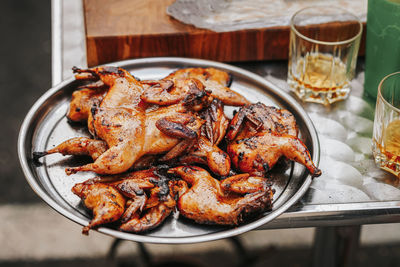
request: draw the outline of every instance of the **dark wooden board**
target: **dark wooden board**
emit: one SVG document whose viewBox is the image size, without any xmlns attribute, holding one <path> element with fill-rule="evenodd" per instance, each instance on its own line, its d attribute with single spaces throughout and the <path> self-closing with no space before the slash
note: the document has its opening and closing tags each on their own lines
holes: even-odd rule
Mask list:
<svg viewBox="0 0 400 267">
<path fill-rule="evenodd" d="M 166 14 L 166 8 L 175 0 L 118 0 L 114 1 L 104 0 L 84 0 L 84 8 L 88 65 L 92 66 L 125 59 L 161 56 L 175 56 L 208 59 L 227 62 L 263 60 L 276 60 L 287 59 L 289 43 L 289 27 L 286 26 L 218 33 L 184 24 L 172 18 Z M 360 53 L 364 53 L 362 47 Z"/>
</svg>

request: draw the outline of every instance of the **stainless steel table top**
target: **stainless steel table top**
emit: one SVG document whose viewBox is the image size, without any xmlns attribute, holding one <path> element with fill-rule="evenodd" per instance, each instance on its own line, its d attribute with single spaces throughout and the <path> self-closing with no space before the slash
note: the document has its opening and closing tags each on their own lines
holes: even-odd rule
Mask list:
<svg viewBox="0 0 400 267">
<path fill-rule="evenodd" d="M 261 227 L 261 229 L 366 224 L 400 222 L 400 182 L 396 177 L 377 168 L 374 163 L 371 152 L 371 142 L 374 114 L 374 103 L 362 98 L 363 90 L 364 61 L 360 59 L 358 65 L 356 78 L 352 82 L 352 91 L 350 97 L 346 100 L 327 107 L 317 104 L 302 104 L 316 126 L 320 140 L 321 152 L 320 168 L 324 172 L 321 177 L 314 179 L 311 188 L 301 200 L 286 212 L 273 221 Z M 52 72 L 54 85 L 71 76 L 71 66 L 85 67 L 86 59 L 82 4 L 80 0 L 52 0 L 52 7 L 53 17 L 52 24 L 53 66 Z M 289 88 L 286 82 L 287 70 L 287 62 L 247 62 L 232 64 L 259 74 L 289 93 Z"/>
</svg>

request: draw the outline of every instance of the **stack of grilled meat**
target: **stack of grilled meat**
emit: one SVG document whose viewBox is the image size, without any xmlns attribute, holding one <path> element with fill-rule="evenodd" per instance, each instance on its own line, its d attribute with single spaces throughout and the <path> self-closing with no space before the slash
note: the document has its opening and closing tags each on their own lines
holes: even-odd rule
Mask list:
<svg viewBox="0 0 400 267">
<path fill-rule="evenodd" d="M 294 116 L 289 111 L 267 106 L 261 103 L 252 104 L 242 96 L 229 88 L 231 78 L 226 72 L 211 68 L 191 68 L 179 70 L 160 80 L 138 80 L 124 69 L 115 67 L 99 67 L 88 69 L 73 68 L 76 79 L 82 81 L 82 85 L 73 93 L 67 117 L 71 122 L 84 122 L 93 138 L 82 137 L 70 139 L 52 149 L 42 152 L 34 152 L 34 157 L 38 158 L 51 153 L 61 153 L 65 155 L 86 155 L 92 157 L 93 163 L 66 169 L 68 175 L 90 170 L 100 176 L 75 185 L 72 190 L 94 214 L 91 222 L 82 229 L 84 233 L 101 225 L 112 223 L 123 231 L 137 233 L 153 229 L 162 223 L 176 209 L 181 215 L 198 223 L 207 224 L 237 225 L 272 208 L 273 191 L 267 175 L 281 156 L 305 165 L 312 176 L 319 176 L 321 172 L 314 166 L 307 148 L 297 136 L 298 130 Z M 224 114 L 224 105 L 241 106 L 231 120 Z"/>
</svg>

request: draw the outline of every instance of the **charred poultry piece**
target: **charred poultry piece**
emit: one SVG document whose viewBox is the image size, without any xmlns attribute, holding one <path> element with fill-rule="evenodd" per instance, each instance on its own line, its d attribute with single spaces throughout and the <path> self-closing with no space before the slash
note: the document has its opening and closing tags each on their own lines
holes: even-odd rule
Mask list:
<svg viewBox="0 0 400 267">
<path fill-rule="evenodd" d="M 178 70 L 172 73 L 162 80 L 170 80 L 174 81 L 181 79 L 193 78 L 197 79 L 204 84 L 207 90 L 211 91 L 211 96 L 220 100 L 226 105 L 237 106 L 242 106 L 250 103 L 247 99 L 238 93 L 234 91 L 229 88 L 231 82 L 231 78 L 228 73 L 214 68 L 187 68 Z"/>
<path fill-rule="evenodd" d="M 227 135 L 228 140 L 241 139 L 252 136 L 262 131 L 273 132 L 279 134 L 287 134 L 297 136 L 298 134 L 298 129 L 295 118 L 292 113 L 287 110 L 265 105 L 265 104 L 258 102 L 259 103 L 252 104 L 242 108 L 237 112 L 231 121 Z"/>
<path fill-rule="evenodd" d="M 144 133 L 144 108 L 140 106 L 140 96 L 143 91 L 141 84 L 128 72 L 120 68 L 112 67 L 98 67 L 84 70 L 76 68 L 74 70 L 76 79 L 89 79 L 102 80 L 100 81 L 110 88 L 98 107 L 92 105 L 88 120 L 88 126 L 89 130 L 93 136 L 106 142 L 108 149 L 96 159 L 94 163 L 74 168 L 66 168 L 67 175 L 79 171 L 93 171 L 100 174 L 113 174 L 123 172 L 130 168 L 136 159 L 135 156 L 140 148 L 135 145 L 135 141 L 143 139 Z"/>
<path fill-rule="evenodd" d="M 121 173 L 127 170 L 134 165 L 134 163 L 147 154 L 160 154 L 168 152 L 164 157 L 168 159 L 168 157 L 173 158 L 184 152 L 194 141 L 197 137 L 201 126 L 204 122 L 197 114 L 193 113 L 182 104 L 174 105 L 163 107 L 147 113 L 138 113 L 133 116 L 128 113 L 116 113 L 109 111 L 99 115 L 101 118 L 97 119 L 97 113 L 94 115 L 96 123 L 100 121 L 101 125 L 95 125 L 97 135 L 107 143 L 110 148 L 104 153 L 93 163 L 78 167 L 68 169 L 68 173 L 74 173 L 78 171 L 93 171 L 100 174 L 112 174 Z"/>
<path fill-rule="evenodd" d="M 83 233 L 87 234 L 89 230 L 108 223 L 115 222 L 119 223 L 119 229 L 128 232 L 143 232 L 153 229 L 161 224 L 171 213 L 175 209 L 176 203 L 174 199 L 175 195 L 174 183 L 162 174 L 162 168 L 153 168 L 120 175 L 97 177 L 75 185 L 72 189 L 72 192 L 79 196 L 83 201 L 84 205 L 93 212 L 93 218 L 89 224 L 83 228 Z"/>
<path fill-rule="evenodd" d="M 125 197 L 130 198 L 127 202 L 126 209 L 121 219 L 121 224 L 119 229 L 123 231 L 137 233 L 151 230 L 160 225 L 171 213 L 175 208 L 176 204 L 174 197 L 173 183 L 168 178 L 162 174 L 162 169 L 158 168 L 150 168 L 152 169 L 134 172 L 124 177 L 122 181 L 114 183 L 118 189 Z"/>
<path fill-rule="evenodd" d="M 225 135 L 230 120 L 224 115 L 223 105 L 219 99 L 213 99 L 208 108 L 200 113 L 200 117 L 205 120 L 199 135 L 193 136 L 196 140 L 189 138 L 189 133 L 185 136 L 180 136 L 181 133 L 171 131 L 179 125 L 174 126 L 172 121 L 168 122 L 164 119 L 159 120 L 156 124 L 157 128 L 173 137 L 186 137 L 184 141 L 175 146 L 173 149 L 160 159 L 162 161 L 175 160 L 178 155 L 185 154 L 177 160 L 181 163 L 198 163 L 208 165 L 213 172 L 219 175 L 224 176 L 228 175 L 230 170 L 230 160 L 228 155 L 217 146 Z M 201 111 L 210 99 L 206 93 L 200 82 L 196 79 L 187 79 L 185 80 L 177 80 L 175 85 L 167 84 L 165 88 L 162 88 L 167 80 L 157 83 L 145 90 L 142 96 L 142 100 L 151 103 L 158 103 L 161 105 L 170 105 L 177 102 L 184 104 L 191 103 L 191 108 L 196 111 Z M 187 114 L 183 114 L 179 117 L 182 123 Z M 164 108 L 160 107 L 159 111 L 164 112 Z M 173 85 L 173 89 L 169 90 L 167 89 Z M 198 101 L 192 104 L 193 100 Z M 153 87 L 157 90 L 152 91 Z"/>
<path fill-rule="evenodd" d="M 209 105 L 210 98 L 209 94 L 205 89 L 202 83 L 195 79 L 180 80 L 177 84 L 182 87 L 183 96 L 178 99 L 178 103 L 165 106 L 160 106 L 155 109 L 151 109 L 146 112 L 145 135 L 145 142 L 143 148 L 144 154 L 158 154 L 167 153 L 158 160 L 162 161 L 167 161 L 175 158 L 181 155 L 190 149 L 195 143 L 199 136 L 201 127 L 205 121 L 199 116 L 198 112 Z M 152 97 L 158 97 L 155 93 Z"/>
<path fill-rule="evenodd" d="M 97 81 L 84 86 L 79 87 L 78 89 L 72 93 L 72 98 L 70 104 L 69 110 L 66 116 L 70 121 L 75 122 L 87 122 L 91 109 L 93 105 L 99 105 L 106 94 L 109 88 L 101 81 Z"/>
<path fill-rule="evenodd" d="M 309 152 L 307 148 L 299 138 L 297 138 L 298 130 L 294 117 L 289 111 L 266 106 L 261 103 L 257 103 L 241 108 L 231 121 L 227 137 L 230 142 L 227 149 L 232 161 L 236 168 L 243 172 L 247 172 L 254 175 L 258 175 L 262 176 L 272 169 L 282 155 L 289 159 L 304 165 L 314 177 L 321 175 L 321 172 L 313 163 Z"/>
<path fill-rule="evenodd" d="M 224 115 L 223 105 L 219 99 L 215 98 L 206 110 L 200 112 L 200 117 L 204 119 L 205 123 L 201 128 L 200 135 L 196 136 L 196 141 L 193 141 L 187 136 L 185 141 L 181 142 L 163 157 L 159 160 L 166 161 L 174 159 L 185 151 L 185 155 L 179 158 L 177 162 L 184 163 L 198 163 L 208 165 L 213 172 L 219 175 L 224 176 L 228 175 L 230 170 L 230 160 L 228 155 L 217 146 L 225 135 L 230 120 Z M 201 111 L 206 106 L 210 99 L 203 85 L 199 80 L 193 78 L 182 80 L 175 79 L 175 83 L 170 80 L 152 81 L 143 81 L 151 86 L 147 88 L 141 96 L 142 100 L 148 103 L 162 105 L 169 105 L 181 103 L 186 106 L 189 102 L 193 111 Z M 170 132 L 166 132 L 167 128 L 170 131 L 174 128 L 172 124 L 167 125 L 163 118 L 157 124 L 158 129 L 169 135 L 181 137 L 178 133 Z M 182 115 L 180 119 L 184 119 L 186 115 Z"/>
<path fill-rule="evenodd" d="M 83 228 L 82 233 L 84 234 L 88 234 L 89 230 L 99 226 L 100 225 L 107 224 L 119 220 L 124 212 L 125 206 L 125 199 L 113 186 L 106 184 L 96 182 L 92 180 L 85 181 L 87 182 L 77 184 L 72 188 L 72 192 L 78 196 L 82 199 L 85 206 L 93 212 L 93 218 L 89 224 Z"/>
<path fill-rule="evenodd" d="M 308 150 L 301 140 L 293 136 L 285 134 L 277 135 L 272 133 L 262 132 L 252 137 L 232 142 L 228 145 L 228 152 L 235 167 L 243 172 L 247 172 L 253 175 L 257 175 L 264 176 L 277 162 L 282 155 L 289 159 L 297 162 L 305 166 L 309 171 L 312 176 L 316 177 L 321 175 L 321 171 L 313 164 Z"/>
<path fill-rule="evenodd" d="M 129 210 L 130 217 L 118 228 L 121 230 L 127 232 L 131 232 L 136 233 L 148 231 L 153 229 L 160 225 L 171 213 L 171 212 L 175 210 L 176 202 L 172 196 L 168 194 L 163 198 L 160 197 L 160 187 L 156 187 L 150 190 L 149 197 L 146 203 L 142 207 L 142 203 L 140 199 L 135 202 L 130 203 Z"/>
<path fill-rule="evenodd" d="M 218 147 L 218 145 L 224 137 L 229 124 L 229 120 L 225 115 L 223 105 L 219 99 L 214 99 L 211 104 L 200 116 L 206 120 L 202 127 L 199 137 L 191 149 L 183 156 L 179 158 L 179 163 L 190 164 L 197 163 L 207 165 L 213 173 L 225 177 L 229 174 L 231 165 L 229 155 Z"/>
<path fill-rule="evenodd" d="M 92 146 L 80 144 L 76 139 L 67 141 L 50 151 L 35 153 L 36 158 L 50 153 L 59 152 L 66 154 L 90 154 L 95 161 L 89 164 L 73 168 L 66 168 L 67 175 L 81 171 L 93 171 L 99 174 L 117 174 L 128 170 L 142 157 L 149 154 L 160 154 L 168 152 L 164 157 L 166 160 L 176 157 L 193 145 L 204 122 L 192 109 L 201 109 L 208 103 L 209 95 L 205 91 L 203 85 L 194 79 L 187 79 L 182 86 L 191 87 L 190 91 L 183 101 L 177 104 L 146 110 L 146 104 L 140 99 L 143 89 L 140 84 L 127 72 L 117 68 L 96 68 L 87 70 L 76 70 L 78 78 L 82 75 L 87 79 L 92 79 L 99 76 L 103 83 L 110 87 L 99 107 L 93 106 L 89 115 L 88 122 L 89 131 L 96 137 L 104 141 L 103 147 L 109 147 L 105 152 L 93 154 L 91 150 Z M 90 143 L 98 143 L 102 141 L 90 141 Z"/>
<path fill-rule="evenodd" d="M 182 216 L 203 224 L 238 225 L 248 218 L 270 209 L 273 196 L 273 192 L 270 188 L 266 179 L 262 177 L 256 177 L 245 174 L 234 176 L 227 178 L 221 182 L 212 177 L 209 173 L 200 167 L 192 166 L 180 166 L 169 170 L 168 172 L 178 175 L 186 182 L 179 184 L 179 197 L 177 205 L 179 211 Z"/>
</svg>

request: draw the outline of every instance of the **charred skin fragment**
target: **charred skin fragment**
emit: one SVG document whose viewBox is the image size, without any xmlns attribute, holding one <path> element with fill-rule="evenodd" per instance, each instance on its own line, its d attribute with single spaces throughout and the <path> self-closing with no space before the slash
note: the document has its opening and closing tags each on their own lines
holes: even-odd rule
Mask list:
<svg viewBox="0 0 400 267">
<path fill-rule="evenodd" d="M 91 108 L 90 110 L 91 112 L 92 117 L 93 115 L 93 119 L 95 117 L 98 109 L 98 107 L 95 103 Z"/>
<path fill-rule="evenodd" d="M 127 185 L 125 189 L 122 189 L 123 182 L 119 184 L 119 188 L 124 191 L 123 193 L 130 198 L 127 203 L 127 208 L 121 220 L 120 230 L 128 232 L 135 232 L 135 233 L 148 231 L 155 228 L 163 222 L 175 208 L 176 204 L 174 197 L 174 188 L 170 188 L 167 193 L 163 185 L 172 186 L 174 185 L 169 183 L 169 178 L 165 175 L 167 166 L 164 165 L 158 168 L 153 168 L 141 171 L 134 172 L 128 176 L 130 177 Z M 138 194 L 137 189 L 145 191 L 142 195 Z"/>
<path fill-rule="evenodd" d="M 163 199 L 170 194 L 170 192 L 169 183 L 170 179 L 167 174 L 169 167 L 168 165 L 160 165 L 152 172 L 160 179 L 155 179 L 151 181 L 153 183 L 160 188 L 159 192 L 158 193 L 159 197 Z"/>
<path fill-rule="evenodd" d="M 248 139 L 244 141 L 244 143 L 247 147 L 247 148 L 252 150 L 257 149 L 257 142 L 256 142 L 252 139 Z"/>
<path fill-rule="evenodd" d="M 214 178 L 206 171 L 200 167 L 192 166 L 180 166 L 169 170 L 169 172 L 178 175 L 187 183 L 189 187 L 180 197 L 178 201 L 178 209 L 181 215 L 202 224 L 237 225 L 243 222 L 243 216 L 250 216 L 261 213 L 265 210 L 270 208 L 272 197 L 272 190 L 268 187 L 266 178 L 258 177 L 251 177 L 247 174 L 241 174 L 236 177 L 229 177 L 221 181 Z M 251 181 L 257 181 L 256 183 Z"/>
<path fill-rule="evenodd" d="M 238 155 L 238 162 L 242 161 L 244 156 L 244 152 L 240 152 Z"/>
<path fill-rule="evenodd" d="M 92 130 L 92 134 L 95 138 L 97 137 L 97 133 L 96 128 L 94 125 L 96 116 L 98 111 L 98 106 L 95 104 L 94 103 L 90 110 L 92 116 L 92 120 L 88 122 L 92 124 L 91 125 L 90 129 Z"/>
<path fill-rule="evenodd" d="M 187 139 L 194 139 L 197 137 L 197 133 L 189 128 L 185 125 L 181 123 L 173 121 L 172 119 L 168 118 L 162 118 L 156 122 L 156 127 L 162 132 L 170 136 L 182 138 Z"/>
<path fill-rule="evenodd" d="M 123 76 L 124 72 L 119 69 L 118 67 L 110 66 L 105 66 L 102 71 L 98 72 L 102 75 L 112 74 L 116 74 L 120 76 Z"/>
<path fill-rule="evenodd" d="M 233 80 L 233 78 L 232 74 L 228 73 L 228 77 L 229 75 L 228 80 L 226 84 L 226 87 L 230 88 L 232 84 Z"/>
<path fill-rule="evenodd" d="M 269 163 L 264 163 L 263 166 L 264 171 L 267 173 L 270 169 L 269 165 L 267 164 Z"/>
<path fill-rule="evenodd" d="M 322 175 L 320 171 L 313 163 L 309 152 L 307 148 L 298 137 L 298 128 L 294 116 L 287 110 L 265 105 L 261 103 L 257 103 L 243 107 L 236 113 L 231 121 L 227 137 L 229 141 L 228 148 L 228 153 L 232 158 L 234 166 L 241 171 L 261 175 L 267 173 L 276 164 L 280 157 L 284 157 L 291 160 L 298 162 L 306 167 L 312 176 L 317 176 Z M 243 152 L 246 153 L 246 158 L 239 157 Z"/>
</svg>

